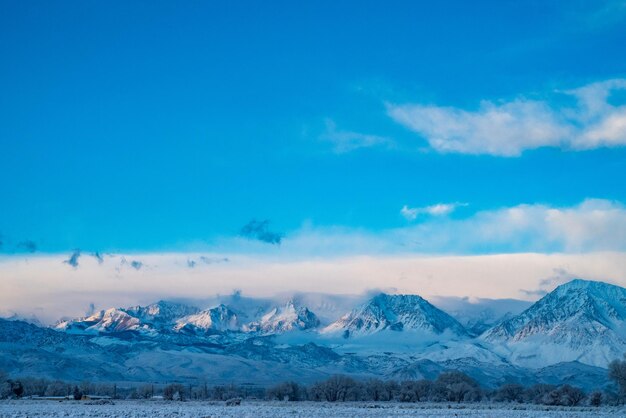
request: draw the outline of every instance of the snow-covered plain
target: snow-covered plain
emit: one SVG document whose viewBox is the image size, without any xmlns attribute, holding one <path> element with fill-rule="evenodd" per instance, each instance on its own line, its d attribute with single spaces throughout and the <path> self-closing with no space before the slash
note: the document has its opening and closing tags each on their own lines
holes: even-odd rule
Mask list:
<svg viewBox="0 0 626 418">
<path fill-rule="evenodd" d="M 148 418 L 169 417 L 189 418 L 194 417 L 214 418 L 239 417 L 270 418 L 293 417 L 335 417 L 339 418 L 366 417 L 492 417 L 519 418 L 558 417 L 576 418 L 593 417 L 597 418 L 626 416 L 626 408 L 605 407 L 601 408 L 579 407 L 568 408 L 562 407 L 545 407 L 532 405 L 446 404 L 424 404 L 380 403 L 364 402 L 360 403 L 278 402 L 254 402 L 244 401 L 240 406 L 227 406 L 222 402 L 176 402 L 154 401 L 117 401 L 112 405 L 97 405 L 74 401 L 62 401 L 21 400 L 0 402 L 0 418 L 39 417 L 144 417 Z"/>
</svg>

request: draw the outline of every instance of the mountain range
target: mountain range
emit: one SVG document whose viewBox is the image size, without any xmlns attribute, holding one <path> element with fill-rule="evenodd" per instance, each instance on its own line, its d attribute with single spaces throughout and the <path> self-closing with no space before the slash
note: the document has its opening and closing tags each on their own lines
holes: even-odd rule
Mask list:
<svg viewBox="0 0 626 418">
<path fill-rule="evenodd" d="M 294 297 L 283 303 L 272 305 L 263 300 L 239 299 L 202 309 L 188 304 L 162 301 L 146 306 L 104 309 L 84 317 L 61 320 L 50 328 L 17 320 L 0 320 L 0 368 L 13 374 L 82 380 L 153 382 L 176 380 L 180 381 L 249 382 L 263 384 L 286 380 L 313 381 L 337 372 L 362 377 L 397 378 L 432 378 L 443 370 L 456 369 L 466 372 L 488 387 L 508 382 L 571 383 L 588 389 L 606 385 L 606 365 L 626 352 L 626 289 L 611 284 L 577 279 L 561 285 L 530 306 L 514 304 L 511 310 L 474 310 L 470 317 L 458 310 L 447 313 L 417 295 L 377 294 L 337 318 L 331 319 L 327 311 L 317 314 L 304 297 Z M 314 306 L 332 306 L 330 300 Z"/>
</svg>

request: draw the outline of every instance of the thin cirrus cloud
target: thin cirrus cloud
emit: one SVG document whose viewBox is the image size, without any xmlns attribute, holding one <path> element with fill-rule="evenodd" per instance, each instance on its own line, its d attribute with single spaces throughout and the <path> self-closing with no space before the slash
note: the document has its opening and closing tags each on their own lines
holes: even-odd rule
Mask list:
<svg viewBox="0 0 626 418">
<path fill-rule="evenodd" d="M 432 149 L 442 153 L 482 154 L 505 157 L 519 156 L 526 150 L 544 147 L 553 147 L 571 150 L 587 150 L 602 147 L 626 146 L 626 104 L 614 104 L 610 102 L 611 94 L 626 89 L 626 79 L 614 79 L 590 84 L 571 90 L 555 92 L 576 101 L 574 106 L 561 105 L 553 101 L 533 100 L 522 97 L 508 102 L 482 101 L 478 109 L 473 111 L 452 107 L 421 104 L 387 104 L 388 115 L 396 122 L 425 138 Z"/>
<path fill-rule="evenodd" d="M 336 153 L 341 154 L 353 151 L 362 148 L 367 148 L 379 146 L 385 147 L 389 147 L 393 145 L 393 141 L 389 138 L 382 136 L 374 135 L 342 130 L 338 130 L 334 121 L 328 119 L 326 122 L 326 130 L 320 137 L 321 140 L 329 142 L 333 144 L 333 151 Z"/>
<path fill-rule="evenodd" d="M 424 207 L 410 207 L 407 205 L 405 205 L 401 208 L 400 213 L 404 218 L 410 221 L 414 220 L 420 215 L 424 214 L 432 216 L 444 216 L 449 214 L 453 212 L 457 207 L 462 206 L 468 205 L 464 203 L 439 203 Z"/>
</svg>

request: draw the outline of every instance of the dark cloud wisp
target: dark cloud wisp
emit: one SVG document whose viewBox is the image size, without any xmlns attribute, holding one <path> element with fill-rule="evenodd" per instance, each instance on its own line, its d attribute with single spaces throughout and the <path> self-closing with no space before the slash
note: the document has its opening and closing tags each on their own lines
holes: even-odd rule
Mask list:
<svg viewBox="0 0 626 418">
<path fill-rule="evenodd" d="M 240 229 L 240 235 L 247 238 L 257 240 L 266 243 L 274 245 L 279 245 L 284 235 L 280 233 L 274 232 L 269 230 L 269 220 L 264 220 L 260 221 L 253 219 Z"/>
<path fill-rule="evenodd" d="M 69 259 L 63 261 L 63 263 L 65 263 L 73 267 L 73 268 L 77 268 L 79 264 L 78 261 L 81 255 L 81 253 L 80 249 L 77 249 L 73 251 L 74 252 L 70 255 Z"/>
<path fill-rule="evenodd" d="M 98 264 L 102 264 L 104 262 L 104 258 L 103 258 L 102 254 L 101 254 L 97 251 L 91 255 L 97 260 Z"/>
<path fill-rule="evenodd" d="M 34 241 L 30 240 L 26 240 L 18 243 L 16 246 L 19 249 L 24 250 L 28 252 L 33 253 L 37 251 L 37 245 Z"/>
</svg>

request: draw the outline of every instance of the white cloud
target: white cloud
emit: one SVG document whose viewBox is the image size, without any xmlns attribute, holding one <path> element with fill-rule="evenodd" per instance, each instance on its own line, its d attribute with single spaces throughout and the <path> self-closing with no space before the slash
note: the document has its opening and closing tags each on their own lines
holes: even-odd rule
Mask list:
<svg viewBox="0 0 626 418">
<path fill-rule="evenodd" d="M 405 205 L 402 207 L 400 212 L 403 217 L 409 221 L 414 220 L 421 214 L 427 214 L 433 216 L 443 216 L 447 215 L 451 213 L 459 206 L 464 206 L 467 204 L 453 203 L 439 203 L 434 205 L 423 207 L 418 207 L 412 208 Z"/>
<path fill-rule="evenodd" d="M 486 154 L 510 157 L 519 155 L 525 150 L 543 147 L 556 147 L 579 150 L 626 145 L 626 104 L 610 104 L 609 99 L 613 91 L 626 89 L 626 79 L 616 79 L 590 84 L 577 89 L 560 92 L 577 100 L 576 106 L 568 107 L 544 101 L 521 98 L 508 102 L 496 103 L 483 100 L 477 110 L 472 111 L 449 107 L 419 104 L 387 104 L 387 112 L 392 119 L 424 137 L 432 148 L 441 153 L 452 152 L 471 154 Z"/>
<path fill-rule="evenodd" d="M 331 120 L 326 120 L 326 131 L 321 137 L 321 139 L 333 143 L 333 148 L 336 153 L 346 153 L 361 148 L 367 148 L 377 146 L 391 146 L 394 142 L 390 139 L 382 136 L 372 135 L 349 131 L 343 131 L 337 130 L 336 124 Z"/>
<path fill-rule="evenodd" d="M 403 217 L 408 220 L 415 220 L 419 213 L 419 208 L 410 208 L 406 205 L 404 205 L 401 210 L 400 212 Z"/>
<path fill-rule="evenodd" d="M 151 303 L 160 299 L 208 299 L 217 294 L 230 294 L 233 289 L 242 289 L 245 295 L 264 297 L 296 292 L 323 292 L 337 294 L 360 294 L 376 288 L 395 288 L 398 293 L 419 294 L 428 298 L 435 295 L 477 298 L 512 298 L 535 299 L 520 289 L 531 289 L 543 287 L 542 279 L 554 274 L 555 269 L 564 268 L 578 277 L 607 281 L 626 286 L 626 252 L 612 253 L 570 254 L 510 254 L 471 256 L 382 255 L 279 260 L 261 256 L 228 256 L 233 262 L 205 266 L 201 269 L 190 269 L 184 265 L 187 257 L 196 257 L 200 254 L 166 253 L 133 254 L 155 267 L 149 272 L 128 271 L 120 278 L 109 258 L 101 266 L 94 260 L 86 259 L 76 271 L 62 264 L 62 255 L 0 258 L 0 305 L 5 313 L 15 312 L 27 316 L 33 313 L 49 324 L 62 316 L 82 316 L 89 305 L 95 302 L 98 307 L 120 307 Z"/>
<path fill-rule="evenodd" d="M 603 280 L 626 285 L 626 207 L 618 202 L 598 199 L 588 199 L 574 206 L 556 207 L 543 204 L 527 204 L 478 212 L 464 219 L 453 219 L 445 216 L 431 217 L 419 224 L 375 232 L 361 229 L 307 226 L 286 236 L 280 248 L 256 245 L 240 238 L 215 244 L 212 252 L 155 253 L 107 256 L 100 262 L 94 257 L 83 257 L 76 269 L 64 264 L 67 255 L 0 255 L 0 306 L 3 310 L 28 315 L 34 313 L 49 321 L 63 315 L 81 315 L 94 300 L 98 306 L 124 306 L 155 301 L 161 298 L 203 298 L 241 288 L 246 294 L 266 296 L 283 292 L 322 292 L 356 294 L 374 288 L 397 288 L 399 292 L 481 298 L 512 297 L 530 298 L 529 289 L 547 290 L 556 283 L 545 281 L 559 271 L 564 276 Z M 140 260 L 146 267 L 139 270 L 121 267 L 123 259 Z M 190 269 L 188 260 L 230 260 L 226 262 L 197 263 Z"/>
<path fill-rule="evenodd" d="M 469 217 L 455 219 L 444 216 L 430 216 L 418 224 L 374 232 L 362 229 L 331 227 L 307 227 L 289 234 L 285 237 L 280 254 L 302 257 L 315 256 L 325 257 L 337 254 L 395 254 L 399 253 L 456 254 L 503 253 L 518 252 L 579 252 L 602 251 L 626 251 L 626 207 L 618 202 L 600 199 L 588 199 L 574 206 L 558 207 L 542 204 L 525 204 L 477 212 Z M 408 208 L 404 211 L 409 218 L 424 208 Z"/>
<path fill-rule="evenodd" d="M 576 252 L 610 250 L 626 250 L 626 208 L 619 203 L 600 199 L 588 199 L 575 206 L 560 208 L 540 204 L 522 205 L 494 210 L 481 211 L 466 219 L 424 223 L 411 228 L 399 229 L 391 232 L 399 241 L 401 236 L 405 242 L 420 240 L 415 249 L 430 252 L 436 251 L 469 253 L 482 252 L 516 252 L 533 251 L 548 252 L 557 251 Z"/>
</svg>

